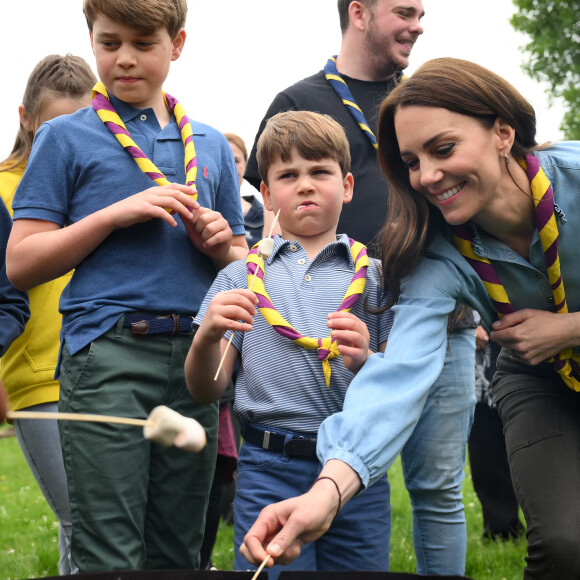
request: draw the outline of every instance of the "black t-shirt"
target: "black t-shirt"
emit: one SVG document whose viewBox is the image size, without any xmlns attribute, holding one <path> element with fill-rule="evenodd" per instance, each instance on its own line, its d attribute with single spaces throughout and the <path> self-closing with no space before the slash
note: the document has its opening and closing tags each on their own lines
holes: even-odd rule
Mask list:
<svg viewBox="0 0 580 580">
<path fill-rule="evenodd" d="M 375 246 L 386 215 L 388 192 L 385 180 L 378 166 L 377 153 L 370 142 L 324 76 L 323 70 L 301 81 L 279 93 L 275 98 L 262 121 L 250 154 L 244 178 L 259 189 L 261 179 L 258 170 L 256 158 L 256 144 L 268 119 L 279 112 L 289 110 L 307 110 L 327 114 L 339 122 L 345 130 L 350 145 L 351 157 L 351 171 L 354 177 L 354 193 L 352 202 L 343 207 L 337 231 L 369 246 L 370 255 L 378 255 Z M 376 135 L 380 105 L 385 96 L 394 88 L 396 81 L 370 82 L 353 79 L 342 75 L 358 105 L 362 110 L 369 125 Z"/>
</svg>

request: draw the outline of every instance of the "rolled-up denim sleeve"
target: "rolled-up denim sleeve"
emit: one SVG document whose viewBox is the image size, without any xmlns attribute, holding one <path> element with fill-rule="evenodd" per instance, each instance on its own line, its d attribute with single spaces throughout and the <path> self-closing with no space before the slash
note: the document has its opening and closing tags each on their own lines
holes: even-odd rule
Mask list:
<svg viewBox="0 0 580 580">
<path fill-rule="evenodd" d="M 459 301 L 483 313 L 486 319 L 494 315 L 483 285 L 467 264 L 454 250 L 444 247 L 445 252 L 450 251 L 452 260 L 444 256 L 425 257 L 409 277 L 402 282 L 400 299 L 393 308 L 395 316 L 385 353 L 372 355 L 354 378 L 347 392 L 342 412 L 330 416 L 321 425 L 318 438 L 318 456 L 323 464 L 330 459 L 339 459 L 350 465 L 359 475 L 364 487 L 371 485 L 385 474 L 412 433 L 420 416 L 430 389 L 442 370 L 447 342 L 447 325 L 448 315 Z"/>
</svg>

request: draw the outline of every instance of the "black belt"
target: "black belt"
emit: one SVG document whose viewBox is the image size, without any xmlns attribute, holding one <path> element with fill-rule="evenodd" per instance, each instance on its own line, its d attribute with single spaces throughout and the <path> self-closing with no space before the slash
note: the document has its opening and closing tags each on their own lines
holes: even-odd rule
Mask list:
<svg viewBox="0 0 580 580">
<path fill-rule="evenodd" d="M 251 424 L 246 424 L 242 430 L 243 440 L 264 449 L 277 452 L 285 452 L 290 456 L 309 457 L 316 458 L 316 445 L 317 441 L 316 437 L 310 437 L 306 435 L 293 434 L 292 439 L 285 443 L 287 434 L 277 432 L 257 427 Z"/>
<path fill-rule="evenodd" d="M 194 335 L 198 327 L 193 325 L 194 315 L 186 315 L 169 314 L 161 315 L 133 312 L 129 312 L 124 315 L 123 326 L 131 329 L 131 333 L 145 335 L 170 334 L 175 334 Z"/>
</svg>

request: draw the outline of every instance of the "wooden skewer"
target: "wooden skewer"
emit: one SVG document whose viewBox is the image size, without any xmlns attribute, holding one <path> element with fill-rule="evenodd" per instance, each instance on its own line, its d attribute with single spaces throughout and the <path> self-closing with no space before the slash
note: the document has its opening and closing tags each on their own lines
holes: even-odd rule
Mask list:
<svg viewBox="0 0 580 580">
<path fill-rule="evenodd" d="M 231 344 L 233 340 L 235 332 L 232 332 L 225 349 L 222 355 L 218 368 L 214 377 L 214 381 L 216 382 L 222 367 L 225 360 L 226 355 Z M 259 261 L 249 286 L 249 290 L 253 290 L 252 289 L 258 270 L 262 265 L 263 259 L 261 255 Z M 271 225 L 270 231 L 267 237 L 271 238 L 276 224 L 280 213 L 280 209 L 279 209 Z"/>
<path fill-rule="evenodd" d="M 269 555 L 267 555 L 254 575 L 251 580 L 257 580 L 258 577 L 271 556 Z"/>
<path fill-rule="evenodd" d="M 8 419 L 43 419 L 66 420 L 76 421 L 97 422 L 122 424 L 140 426 L 148 426 L 156 424 L 151 420 L 139 419 L 101 415 L 74 413 L 37 412 L 29 411 L 8 411 L 7 416 Z"/>
</svg>

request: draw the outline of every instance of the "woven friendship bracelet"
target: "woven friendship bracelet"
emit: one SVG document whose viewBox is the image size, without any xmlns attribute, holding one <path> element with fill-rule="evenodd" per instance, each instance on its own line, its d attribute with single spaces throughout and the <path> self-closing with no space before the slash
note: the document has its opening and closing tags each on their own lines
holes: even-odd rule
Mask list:
<svg viewBox="0 0 580 580">
<path fill-rule="evenodd" d="M 313 484 L 312 487 L 319 481 L 324 480 L 329 480 L 335 485 L 338 495 L 338 504 L 337 508 L 336 513 L 333 519 L 336 519 L 341 509 L 342 505 L 342 495 L 340 491 L 339 487 L 337 483 L 332 477 L 326 476 L 321 476 L 316 479 Z"/>
<path fill-rule="evenodd" d="M 92 106 L 101 120 L 113 134 L 119 142 L 133 158 L 141 170 L 159 185 L 166 185 L 170 183 L 165 176 L 138 146 L 131 137 L 127 129 L 110 100 L 106 87 L 102 82 L 97 82 L 92 91 Z M 197 161 L 193 138 L 191 123 L 182 106 L 175 98 L 164 92 L 163 95 L 166 105 L 175 117 L 180 131 L 185 150 L 185 161 L 186 185 L 195 187 L 197 172 Z M 191 198 L 197 201 L 197 191 Z"/>
<path fill-rule="evenodd" d="M 568 313 L 563 280 L 561 273 L 558 251 L 558 230 L 554 212 L 554 197 L 551 185 L 540 165 L 538 159 L 532 155 L 526 155 L 519 163 L 525 170 L 530 181 L 535 208 L 535 219 L 545 257 L 548 275 L 552 290 L 556 312 L 563 314 Z M 501 319 L 503 315 L 516 311 L 510 302 L 508 295 L 490 261 L 477 255 L 473 249 L 473 232 L 469 225 L 451 226 L 456 247 L 469 263 L 481 279 Z M 560 375 L 568 387 L 576 391 L 580 391 L 580 357 L 573 354 L 573 348 L 568 348 L 549 360 Z"/>
<path fill-rule="evenodd" d="M 302 334 L 283 318 L 273 304 L 264 286 L 265 271 L 263 262 L 258 254 L 259 242 L 250 251 L 246 261 L 248 273 L 248 285 L 253 281 L 253 290 L 256 294 L 259 301 L 257 306 L 266 320 L 281 336 L 291 339 L 297 344 L 308 349 L 316 349 L 318 353 L 318 358 L 322 361 L 324 374 L 327 386 L 329 387 L 331 374 L 330 360 L 340 355 L 336 342 L 331 336 L 323 338 L 312 338 Z M 352 259 L 355 265 L 355 273 L 337 312 L 344 311 L 348 312 L 364 292 L 369 262 L 365 246 L 349 238 Z"/>
</svg>

